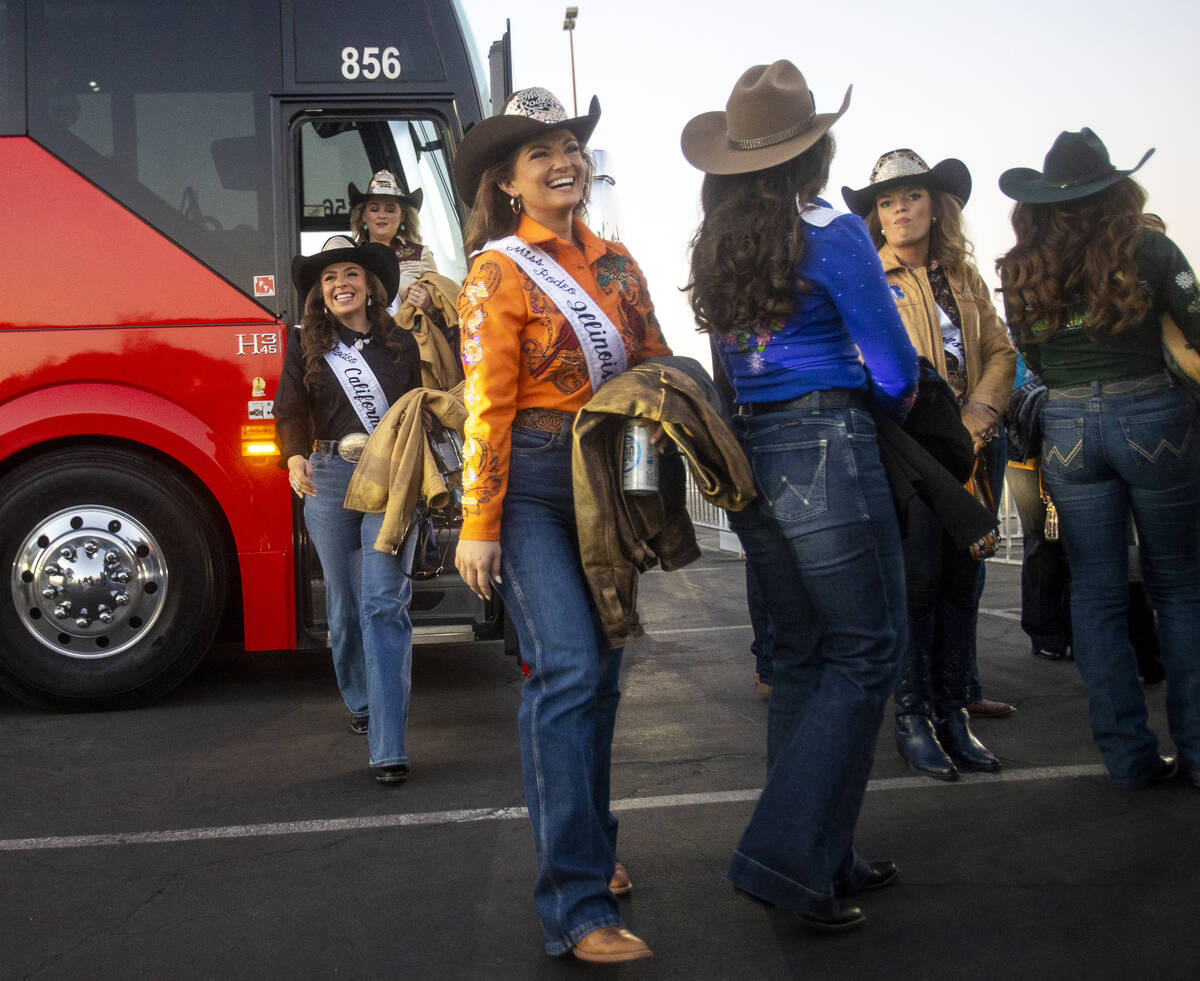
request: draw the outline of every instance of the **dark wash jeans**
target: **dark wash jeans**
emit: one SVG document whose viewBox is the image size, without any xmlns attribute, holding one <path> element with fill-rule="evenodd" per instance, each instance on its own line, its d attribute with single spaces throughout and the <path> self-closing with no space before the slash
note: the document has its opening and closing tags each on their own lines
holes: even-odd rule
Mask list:
<svg viewBox="0 0 1200 981">
<path fill-rule="evenodd" d="M 620 692 L 617 685 L 622 651 L 608 649 L 580 562 L 571 477 L 571 431 L 568 423 L 558 435 L 514 427 L 508 482 L 501 526 L 502 580 L 497 586 L 518 633 L 522 658 L 531 672 L 523 685 L 518 721 L 525 795 L 539 868 L 533 896 L 549 955 L 563 954 L 594 929 L 623 923 L 616 899 L 607 888 L 615 863 L 617 821 L 609 809 L 611 747 Z"/>
<path fill-rule="evenodd" d="M 884 705 L 893 688 L 905 639 L 904 573 L 896 517 L 870 414 L 860 409 L 816 407 L 733 419 L 733 428 L 751 464 L 759 497 L 746 509 L 728 516 L 753 568 L 774 625 L 773 689 L 769 707 L 767 783 L 733 858 L 728 878 L 739 888 L 782 907 L 829 917 L 838 909 L 834 884 L 858 885 L 869 869 L 854 853 L 853 836 L 872 762 Z"/>
<path fill-rule="evenodd" d="M 1162 655 L 1167 685 L 1166 706 L 1170 733 L 1183 763 L 1192 772 L 1200 768 L 1200 455 L 1196 405 L 1188 395 L 1158 379 L 1123 394 L 1105 394 L 1104 383 L 1092 382 L 1092 395 L 1073 398 L 1057 397 L 1054 389 L 1043 411 L 1043 478 L 1056 505 L 1071 572 L 1071 612 L 1075 660 L 1087 688 L 1092 731 L 1114 785 L 1137 786 L 1158 768 L 1158 740 L 1147 724 L 1147 709 L 1127 631 L 1128 579 L 1127 516 L 1131 509 L 1141 542 L 1142 572 L 1159 620 Z"/>
</svg>

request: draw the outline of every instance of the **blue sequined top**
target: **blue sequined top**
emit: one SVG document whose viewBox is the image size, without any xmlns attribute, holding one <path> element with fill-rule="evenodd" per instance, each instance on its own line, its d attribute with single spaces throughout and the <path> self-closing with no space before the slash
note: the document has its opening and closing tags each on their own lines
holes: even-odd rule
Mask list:
<svg viewBox="0 0 1200 981">
<path fill-rule="evenodd" d="M 819 197 L 803 214 L 807 243 L 797 272 L 811 287 L 811 292 L 797 292 L 795 312 L 786 321 L 763 325 L 753 332 L 735 330 L 721 335 L 718 347 L 738 403 L 774 402 L 797 398 L 808 393 L 832 388 L 873 389 L 884 408 L 895 416 L 903 415 L 918 380 L 917 355 L 907 335 L 866 227 L 858 216 L 837 212 Z"/>
</svg>

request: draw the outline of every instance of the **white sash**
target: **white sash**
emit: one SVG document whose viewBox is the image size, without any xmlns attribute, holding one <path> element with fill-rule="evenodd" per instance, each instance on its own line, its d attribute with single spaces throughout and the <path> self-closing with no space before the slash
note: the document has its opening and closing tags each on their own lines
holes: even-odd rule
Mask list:
<svg viewBox="0 0 1200 981">
<path fill-rule="evenodd" d="M 325 353 L 325 358 L 368 434 L 372 433 L 388 409 L 389 404 L 380 384 L 366 360 L 355 350 L 339 340 L 338 346 Z"/>
<path fill-rule="evenodd" d="M 514 235 L 502 239 L 487 242 L 481 251 L 496 250 L 510 257 L 554 303 L 573 328 L 585 358 L 593 391 L 598 391 L 604 382 L 624 372 L 627 367 L 627 353 L 619 331 L 608 316 L 581 286 L 546 252 Z"/>
</svg>

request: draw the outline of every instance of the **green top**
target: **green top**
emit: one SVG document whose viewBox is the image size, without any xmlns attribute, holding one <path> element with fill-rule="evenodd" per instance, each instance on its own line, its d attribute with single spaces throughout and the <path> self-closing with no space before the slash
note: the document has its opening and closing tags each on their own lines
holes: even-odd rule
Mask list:
<svg viewBox="0 0 1200 981">
<path fill-rule="evenodd" d="M 1164 312 L 1169 312 L 1190 345 L 1200 348 L 1200 291 L 1187 259 L 1172 240 L 1154 229 L 1144 229 L 1135 253 L 1139 282 L 1150 303 L 1148 314 L 1144 321 L 1117 334 L 1101 331 L 1089 335 L 1082 327 L 1082 311 L 1044 343 L 1031 343 L 1018 336 L 1017 343 L 1029 366 L 1049 387 L 1063 387 L 1122 377 L 1149 374 L 1163 369 L 1161 318 Z M 1016 321 L 1005 297 L 1006 319 L 1013 325 Z"/>
</svg>

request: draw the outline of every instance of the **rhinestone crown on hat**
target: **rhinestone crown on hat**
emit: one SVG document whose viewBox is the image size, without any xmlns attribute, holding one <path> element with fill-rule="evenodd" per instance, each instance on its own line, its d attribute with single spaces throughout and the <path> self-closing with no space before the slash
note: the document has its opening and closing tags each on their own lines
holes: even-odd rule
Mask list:
<svg viewBox="0 0 1200 981">
<path fill-rule="evenodd" d="M 916 153 L 910 149 L 898 149 L 882 156 L 877 162 L 871 173 L 870 183 L 874 184 L 902 177 L 922 175 L 930 171 L 928 164 Z"/>
<path fill-rule="evenodd" d="M 542 87 L 531 87 L 514 92 L 504 108 L 504 115 L 513 115 L 524 116 L 548 124 L 565 122 L 568 118 L 564 107 L 554 94 Z"/>
<path fill-rule="evenodd" d="M 394 173 L 387 170 L 380 170 L 374 174 L 367 188 L 367 195 L 386 195 L 401 196 Z"/>
</svg>

